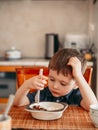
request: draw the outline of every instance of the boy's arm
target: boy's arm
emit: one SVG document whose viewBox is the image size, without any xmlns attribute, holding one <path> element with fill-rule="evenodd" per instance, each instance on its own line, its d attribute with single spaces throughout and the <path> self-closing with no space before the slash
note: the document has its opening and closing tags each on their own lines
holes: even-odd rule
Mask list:
<svg viewBox="0 0 98 130">
<path fill-rule="evenodd" d="M 82 76 L 75 78 L 77 83 L 80 90 L 81 96 L 82 94 L 82 99 L 80 104 L 84 109 L 89 110 L 91 104 L 94 104 L 98 103 L 96 98 L 92 90 L 91 89 L 91 88 L 88 84 L 83 76 L 82 74 Z"/>
<path fill-rule="evenodd" d="M 27 96 L 27 95 L 29 91 L 29 88 L 28 90 L 24 88 L 27 88 L 25 86 L 27 85 L 25 81 L 20 88 L 19 86 L 19 88 L 16 92 L 14 100 L 14 105 L 17 106 L 21 106 L 28 105 L 29 104 L 29 100 Z"/>
<path fill-rule="evenodd" d="M 81 71 L 81 63 L 78 58 L 74 57 L 70 58 L 70 59 L 68 63 L 68 65 L 71 65 L 73 69 L 72 71 L 74 79 L 75 79 L 78 86 L 80 90 L 81 96 L 82 94 L 82 99 L 80 105 L 87 110 L 89 110 L 91 104 L 93 104 L 98 103 L 96 98 L 92 90 L 86 81 Z"/>
<path fill-rule="evenodd" d="M 20 87 L 17 91 L 15 95 L 14 104 L 14 105 L 18 106 L 22 106 L 27 105 L 30 103 L 28 98 L 27 95 L 29 92 L 29 91 L 33 89 L 40 90 L 44 88 L 45 84 L 47 84 L 47 81 L 45 81 L 49 78 L 43 75 L 42 76 L 38 75 L 39 76 L 35 76 L 25 81 Z"/>
</svg>

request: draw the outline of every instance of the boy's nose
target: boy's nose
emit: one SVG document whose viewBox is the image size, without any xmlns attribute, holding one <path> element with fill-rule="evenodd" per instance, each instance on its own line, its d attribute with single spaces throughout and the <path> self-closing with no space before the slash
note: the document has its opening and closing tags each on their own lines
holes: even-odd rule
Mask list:
<svg viewBox="0 0 98 130">
<path fill-rule="evenodd" d="M 59 88 L 58 87 L 58 83 L 55 83 L 53 87 L 55 89 Z"/>
</svg>

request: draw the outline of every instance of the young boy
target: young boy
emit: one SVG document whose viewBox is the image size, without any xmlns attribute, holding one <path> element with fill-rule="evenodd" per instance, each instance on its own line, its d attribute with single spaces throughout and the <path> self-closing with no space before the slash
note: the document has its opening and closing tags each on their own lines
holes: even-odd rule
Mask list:
<svg viewBox="0 0 98 130">
<path fill-rule="evenodd" d="M 37 89 L 41 90 L 40 93 L 40 101 L 65 102 L 69 104 L 78 105 L 83 107 L 84 109 L 89 110 L 90 105 L 98 102 L 93 92 L 90 87 L 86 81 L 83 76 L 82 70 L 84 69 L 84 64 L 85 62 L 83 58 L 79 52 L 76 51 L 78 50 L 72 49 L 62 49 L 57 52 L 54 55 L 51 59 L 49 63 L 49 76 L 47 77 L 43 75 L 43 76 L 38 75 L 29 79 L 25 81 L 22 85 L 17 91 L 15 95 L 14 105 L 19 106 L 27 105 L 33 102 L 35 102 L 35 96 L 37 91 L 32 93 L 29 93 L 30 89 Z M 48 87 L 44 88 L 44 87 L 47 82 L 47 78 L 48 80 Z"/>
</svg>

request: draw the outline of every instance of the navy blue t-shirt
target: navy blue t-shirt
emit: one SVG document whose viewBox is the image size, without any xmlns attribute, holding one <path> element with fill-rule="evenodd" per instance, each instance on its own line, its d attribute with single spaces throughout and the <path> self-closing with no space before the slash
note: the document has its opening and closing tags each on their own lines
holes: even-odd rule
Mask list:
<svg viewBox="0 0 98 130">
<path fill-rule="evenodd" d="M 58 102 L 62 102 L 66 103 L 70 105 L 79 105 L 80 107 L 80 103 L 82 99 L 82 96 L 81 96 L 79 88 L 75 89 L 74 88 L 71 92 L 64 96 L 58 97 L 54 97 L 51 93 L 48 87 L 46 87 L 46 88 L 40 91 L 40 101 L 45 101 Z M 29 98 L 30 104 L 33 102 L 35 102 L 35 96 L 37 92 L 38 91 L 36 91 L 32 93 L 28 93 L 27 97 Z"/>
</svg>

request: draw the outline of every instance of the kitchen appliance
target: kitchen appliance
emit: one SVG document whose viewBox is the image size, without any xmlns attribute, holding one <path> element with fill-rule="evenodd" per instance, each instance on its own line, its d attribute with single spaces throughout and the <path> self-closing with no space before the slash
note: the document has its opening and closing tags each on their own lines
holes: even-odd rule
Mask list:
<svg viewBox="0 0 98 130">
<path fill-rule="evenodd" d="M 46 59 L 50 59 L 54 54 L 57 50 L 58 52 L 59 46 L 59 41 L 58 34 L 50 33 L 48 35 L 47 33 L 45 39 L 46 37 L 46 41 L 45 45 L 46 43 L 45 53 L 45 57 Z"/>
<path fill-rule="evenodd" d="M 63 46 L 65 48 L 71 48 L 79 50 L 87 48 L 89 41 L 88 37 L 86 36 L 88 35 L 80 34 L 68 34 L 65 36 L 65 40 Z"/>
<path fill-rule="evenodd" d="M 7 50 L 6 49 L 4 56 L 5 54 L 5 59 L 9 60 L 13 60 L 20 59 L 22 56 L 21 51 L 15 48 L 16 47 L 11 47 L 11 49 Z"/>
<path fill-rule="evenodd" d="M 14 72 L 0 72 L 0 98 L 9 98 L 7 97 L 11 94 L 15 94 L 16 90 L 16 73 Z"/>
</svg>

